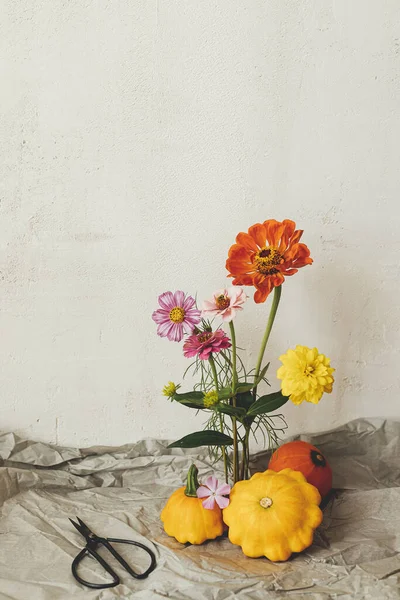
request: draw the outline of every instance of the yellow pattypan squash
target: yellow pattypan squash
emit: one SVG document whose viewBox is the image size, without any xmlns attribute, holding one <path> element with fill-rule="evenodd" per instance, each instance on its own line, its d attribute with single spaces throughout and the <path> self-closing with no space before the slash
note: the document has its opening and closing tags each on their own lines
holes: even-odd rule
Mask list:
<svg viewBox="0 0 400 600">
<path fill-rule="evenodd" d="M 168 500 L 164 508 L 161 513 L 161 521 L 163 522 L 165 532 L 181 543 L 201 544 L 208 539 L 214 539 L 223 534 L 224 528 L 221 509 L 215 504 L 214 509 L 205 509 L 202 504 L 202 499 L 197 497 L 196 491 L 199 486 L 197 478 L 198 468 L 193 464 L 189 470 L 187 478 L 187 485 L 175 491 Z"/>
<path fill-rule="evenodd" d="M 223 510 L 223 519 L 229 527 L 229 538 L 232 543 L 241 546 L 243 553 L 249 557 L 266 557 L 272 561 L 286 561 L 293 552 L 300 552 L 312 544 L 314 529 L 322 523 L 323 514 L 319 507 L 321 499 L 319 492 L 313 485 L 309 484 L 300 472 L 288 468 L 278 472 L 268 470 L 263 473 L 256 473 L 250 480 L 237 482 L 230 493 L 230 505 Z"/>
</svg>

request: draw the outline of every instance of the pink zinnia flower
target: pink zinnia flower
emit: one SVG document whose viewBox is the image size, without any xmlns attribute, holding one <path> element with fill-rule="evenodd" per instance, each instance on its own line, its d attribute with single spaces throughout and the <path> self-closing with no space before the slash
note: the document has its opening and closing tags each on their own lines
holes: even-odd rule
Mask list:
<svg viewBox="0 0 400 600">
<path fill-rule="evenodd" d="M 209 476 L 206 480 L 197 490 L 197 498 L 207 498 L 202 503 L 204 508 L 212 510 L 216 503 L 221 509 L 226 508 L 229 504 L 229 499 L 224 496 L 231 494 L 230 493 L 231 489 L 229 485 L 224 482 L 221 486 L 215 476 Z"/>
<path fill-rule="evenodd" d="M 174 294 L 168 291 L 158 296 L 158 302 L 161 308 L 153 312 L 152 318 L 158 325 L 157 332 L 160 337 L 166 337 L 171 341 L 181 341 L 184 333 L 191 333 L 194 327 L 201 319 L 201 313 L 196 307 L 194 298 L 190 296 L 186 297 L 184 291 L 176 291 Z"/>
<path fill-rule="evenodd" d="M 191 335 L 186 340 L 183 347 L 185 357 L 190 358 L 198 355 L 201 360 L 208 360 L 212 352 L 213 353 L 217 353 L 224 349 L 230 348 L 231 344 L 229 339 L 222 329 L 217 329 L 215 332 L 205 331 Z"/>
<path fill-rule="evenodd" d="M 204 301 L 203 306 L 202 314 L 205 315 L 215 316 L 219 315 L 224 322 L 230 322 L 235 318 L 237 310 L 242 310 L 242 305 L 246 301 L 247 297 L 243 289 L 238 286 L 233 286 L 228 288 L 222 289 L 215 292 L 212 299 Z"/>
</svg>

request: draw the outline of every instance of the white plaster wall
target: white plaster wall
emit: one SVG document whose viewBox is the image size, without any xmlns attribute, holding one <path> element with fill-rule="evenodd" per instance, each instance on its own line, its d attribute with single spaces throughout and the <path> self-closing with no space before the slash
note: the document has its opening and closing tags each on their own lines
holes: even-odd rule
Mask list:
<svg viewBox="0 0 400 600">
<path fill-rule="evenodd" d="M 0 429 L 63 444 L 118 444 L 153 436 L 176 438 L 202 426 L 203 418 L 167 401 L 159 391 L 170 378 L 178 382 L 186 363 L 179 346 L 157 337 L 151 317 L 159 292 L 184 288 L 202 298 L 225 283 L 225 256 L 237 232 L 260 220 L 293 218 L 302 229 L 316 263 L 287 281 L 268 353 L 272 359 L 296 344 L 316 345 L 331 357 L 338 374 L 335 391 L 316 406 L 284 407 L 291 432 L 327 429 L 359 416 L 400 417 L 399 388 L 399 267 L 400 5 L 398 0 L 305 0 L 297 3 L 290 0 L 98 0 L 2 0 L 0 25 L 1 113 L 0 138 L 0 335 Z M 240 345 L 250 348 L 248 360 L 255 359 L 269 306 L 248 304 L 237 326 Z"/>
</svg>

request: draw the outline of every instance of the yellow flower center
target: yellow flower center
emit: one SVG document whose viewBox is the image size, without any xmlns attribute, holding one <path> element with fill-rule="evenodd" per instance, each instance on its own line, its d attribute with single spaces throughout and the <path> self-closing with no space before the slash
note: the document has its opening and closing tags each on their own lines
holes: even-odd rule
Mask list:
<svg viewBox="0 0 400 600">
<path fill-rule="evenodd" d="M 185 313 L 184 309 L 180 307 L 175 307 L 170 311 L 169 316 L 170 320 L 174 322 L 175 323 L 180 323 L 184 321 Z"/>
<path fill-rule="evenodd" d="M 264 508 L 268 508 L 272 506 L 273 502 L 271 498 L 267 497 L 262 497 L 260 501 L 260 506 Z"/>
<path fill-rule="evenodd" d="M 230 303 L 229 299 L 224 295 L 222 294 L 215 298 L 216 305 L 219 310 L 223 310 L 229 307 Z"/>
<path fill-rule="evenodd" d="M 209 332 L 206 331 L 199 334 L 198 334 L 197 338 L 200 343 L 203 343 L 207 341 L 211 338 L 212 334 L 213 333 Z"/>
<path fill-rule="evenodd" d="M 172 398 L 177 391 L 177 390 L 179 386 L 176 386 L 175 383 L 171 382 L 168 382 L 168 384 L 164 386 L 163 391 L 162 390 L 163 395 L 168 397 Z"/>
<path fill-rule="evenodd" d="M 212 390 L 204 394 L 204 406 L 208 408 L 210 408 L 215 405 L 219 402 L 218 394 L 216 390 Z"/>
<path fill-rule="evenodd" d="M 304 373 L 307 377 L 312 375 L 314 373 L 314 369 L 313 366 L 307 366 L 304 372 Z"/>
<path fill-rule="evenodd" d="M 269 246 L 271 247 L 265 247 L 260 250 L 255 254 L 254 259 L 254 263 L 256 268 L 258 272 L 264 275 L 270 275 L 278 273 L 278 269 L 275 267 L 280 264 L 283 260 L 283 256 L 275 247 Z"/>
</svg>

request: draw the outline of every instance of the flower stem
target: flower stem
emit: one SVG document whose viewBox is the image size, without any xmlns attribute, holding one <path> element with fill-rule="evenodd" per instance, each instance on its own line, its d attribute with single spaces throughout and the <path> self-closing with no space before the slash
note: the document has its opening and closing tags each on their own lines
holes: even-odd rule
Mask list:
<svg viewBox="0 0 400 600">
<path fill-rule="evenodd" d="M 245 428 L 246 432 L 244 438 L 242 438 L 242 446 L 243 450 L 241 466 L 241 480 L 247 480 L 249 477 L 249 443 L 250 427 Z"/>
<path fill-rule="evenodd" d="M 212 371 L 214 382 L 215 388 L 218 393 L 219 390 L 218 378 L 217 373 L 214 359 L 212 355 L 212 354 L 210 354 L 209 359 L 209 363 Z"/>
<path fill-rule="evenodd" d="M 240 475 L 240 479 L 243 480 L 245 479 L 245 470 L 246 454 L 246 450 L 245 441 L 243 438 L 242 445 L 242 457 Z"/>
<path fill-rule="evenodd" d="M 232 364 L 228 356 L 222 351 L 221 350 L 220 354 L 229 365 L 231 368 L 232 366 Z"/>
<path fill-rule="evenodd" d="M 211 353 L 209 359 L 209 363 L 212 371 L 214 382 L 215 388 L 218 394 L 219 387 L 218 382 L 218 378 L 214 359 Z M 221 446 L 222 453 L 224 466 L 225 482 L 228 483 L 228 470 L 226 450 L 225 446 Z M 221 433 L 224 433 L 223 421 L 221 413 L 220 415 L 219 413 L 220 429 Z"/>
<path fill-rule="evenodd" d="M 274 287 L 274 294 L 269 316 L 262 342 L 256 366 L 254 378 L 256 382 L 258 379 L 267 343 L 270 335 L 277 311 L 279 305 L 281 294 L 281 286 Z M 254 401 L 256 398 L 257 385 L 253 390 Z"/>
<path fill-rule="evenodd" d="M 237 360 L 236 339 L 236 335 L 233 323 L 231 320 L 229 323 L 232 345 L 232 363 L 233 381 L 232 390 L 234 394 L 236 392 L 237 380 Z"/>
<path fill-rule="evenodd" d="M 249 444 L 250 428 L 247 428 L 246 431 L 245 440 L 244 444 L 245 444 L 246 459 L 245 468 L 244 479 L 248 479 L 249 477 L 249 469 L 250 453 Z"/>
<path fill-rule="evenodd" d="M 234 326 L 232 321 L 230 321 L 229 324 L 231 336 L 232 348 L 232 392 L 233 396 L 232 399 L 232 403 L 233 407 L 236 407 L 237 372 L 236 368 L 237 362 L 236 336 Z M 233 450 L 233 475 L 234 483 L 238 482 L 239 474 L 239 465 L 238 446 L 237 423 L 236 417 L 232 416 L 233 441 L 234 439 Z"/>
</svg>

